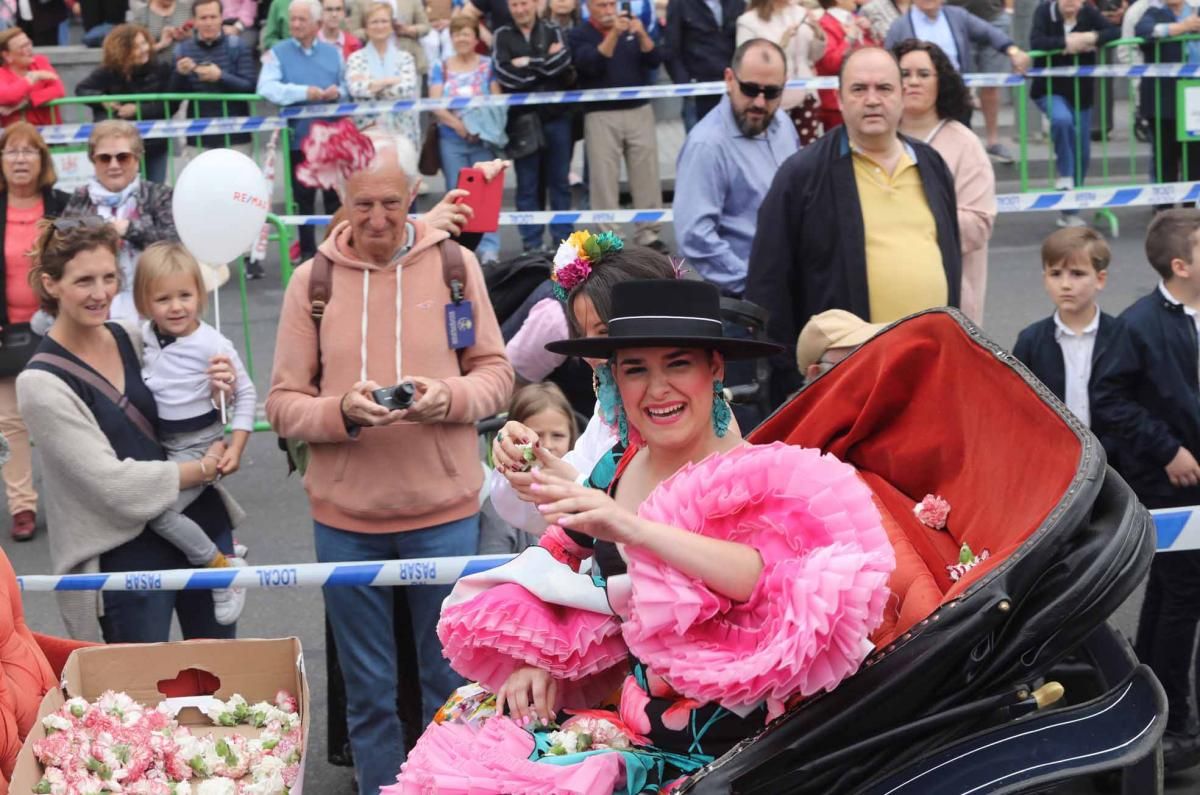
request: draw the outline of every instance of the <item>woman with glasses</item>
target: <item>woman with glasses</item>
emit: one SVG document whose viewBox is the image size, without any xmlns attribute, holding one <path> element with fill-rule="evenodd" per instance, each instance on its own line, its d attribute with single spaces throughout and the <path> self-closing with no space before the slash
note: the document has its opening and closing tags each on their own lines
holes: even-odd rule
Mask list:
<svg viewBox="0 0 1200 795">
<path fill-rule="evenodd" d="M 987 272 L 988 246 L 996 213 L 995 176 L 989 157 L 976 135 L 959 121 L 970 107 L 970 97 L 961 76 L 938 44 L 907 38 L 892 49 L 901 66 L 903 109 L 900 132 L 930 145 L 941 155 L 954 178 L 962 257 L 962 282 L 960 308 L 974 322 L 982 324 Z"/>
<path fill-rule="evenodd" d="M 153 243 L 178 239 L 172 212 L 172 190 L 169 186 L 141 179 L 138 168 L 145 148 L 136 127 L 131 122 L 120 120 L 104 120 L 95 125 L 88 141 L 88 156 L 94 167 L 94 176 L 71 196 L 64 213 L 65 217 L 98 216 L 112 226 L 120 236 L 119 259 L 121 274 L 120 291 L 112 303 L 110 316 L 114 319 L 137 319 L 132 296 L 132 280 L 137 259 L 143 249 Z"/>
<path fill-rule="evenodd" d="M 38 307 L 38 301 L 29 284 L 28 275 L 32 265 L 30 254 L 36 240 L 38 221 L 58 216 L 66 205 L 68 194 L 52 189 L 57 178 L 49 150 L 35 127 L 26 122 L 18 122 L 6 128 L 0 142 L 0 248 L 3 252 L 3 290 L 0 294 L 0 333 L 14 342 L 13 331 L 25 332 Z M 9 511 L 12 516 L 11 536 L 15 541 L 31 540 L 35 533 L 38 497 L 33 485 L 30 444 L 27 431 L 17 407 L 15 382 L 18 369 L 9 371 L 0 366 L 0 432 L 11 446 L 11 456 L 2 469 Z M 36 337 L 29 331 L 29 354 L 35 346 Z"/>
</svg>

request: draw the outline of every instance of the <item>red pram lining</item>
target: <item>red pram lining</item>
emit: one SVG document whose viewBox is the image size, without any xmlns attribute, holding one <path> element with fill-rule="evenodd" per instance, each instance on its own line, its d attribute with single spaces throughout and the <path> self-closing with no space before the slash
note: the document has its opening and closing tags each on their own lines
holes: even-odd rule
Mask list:
<svg viewBox="0 0 1200 795">
<path fill-rule="evenodd" d="M 1074 429 L 1029 387 L 1019 371 L 996 360 L 996 354 L 975 340 L 950 313 L 933 311 L 904 320 L 879 335 L 802 392 L 750 436 L 758 444 L 776 440 L 823 449 L 857 466 L 890 516 L 884 520 L 896 550 L 897 566 L 890 583 L 895 602 L 871 640 L 882 648 L 1000 564 L 1036 530 L 1065 495 L 1077 469 L 1083 449 Z M 946 531 L 932 530 L 916 520 L 912 507 L 928 493 L 942 496 L 952 505 Z M 951 581 L 946 567 L 958 562 L 959 548 L 965 541 L 977 555 L 986 549 L 990 556 L 956 582 Z"/>
</svg>

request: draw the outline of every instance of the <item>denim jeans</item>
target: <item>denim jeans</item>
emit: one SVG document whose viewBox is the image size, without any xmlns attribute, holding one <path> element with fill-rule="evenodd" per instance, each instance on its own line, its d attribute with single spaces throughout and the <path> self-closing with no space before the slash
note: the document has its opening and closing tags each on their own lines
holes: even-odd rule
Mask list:
<svg viewBox="0 0 1200 795">
<path fill-rule="evenodd" d="M 546 146 L 538 152 L 515 161 L 517 180 L 516 203 L 518 211 L 528 212 L 545 210 L 543 184 L 548 195 L 551 209 L 557 211 L 571 210 L 571 193 L 569 183 L 569 172 L 573 146 L 570 115 L 563 116 L 541 122 Z M 543 225 L 521 225 L 519 229 L 525 250 L 543 246 Z M 555 224 L 550 227 L 553 248 L 575 231 L 571 224 Z"/>
<path fill-rule="evenodd" d="M 322 196 L 324 214 L 334 215 L 340 207 L 340 201 L 336 190 L 318 189 L 304 185 L 299 179 L 293 179 L 293 196 L 300 215 L 316 215 L 316 203 L 318 192 Z M 317 246 L 316 233 L 317 226 L 304 225 L 299 228 L 298 235 L 300 244 L 301 262 L 311 258 L 315 255 Z M 294 171 L 304 160 L 302 150 L 293 150 L 291 153 Z"/>
<path fill-rule="evenodd" d="M 1057 173 L 1059 177 L 1071 178 L 1075 186 L 1083 185 L 1090 161 L 1090 132 L 1091 108 L 1080 109 L 1076 115 L 1071 105 L 1063 97 L 1056 95 L 1046 95 L 1035 100 L 1038 107 L 1050 119 L 1052 140 L 1054 145 Z M 1077 143 L 1080 160 L 1076 159 Z"/>
<path fill-rule="evenodd" d="M 324 597 L 346 686 L 347 722 L 360 795 L 377 795 L 381 786 L 393 784 L 405 758 L 403 730 L 396 709 L 398 690 L 392 593 L 384 587 L 325 587 Z M 319 562 L 363 561 L 467 555 L 475 554 L 478 548 L 479 514 L 464 519 L 413 531 L 380 534 L 343 531 L 314 521 L 316 555 Z M 452 691 L 464 683 L 445 660 L 435 631 L 442 603 L 452 586 L 414 585 L 407 594 L 417 654 L 424 720 L 427 724 Z"/>
<path fill-rule="evenodd" d="M 103 593 L 104 614 L 100 619 L 102 635 L 106 643 L 136 643 L 165 642 L 169 640 L 173 613 L 177 615 L 184 639 L 224 639 L 236 637 L 236 625 L 224 626 L 216 623 L 211 590 L 146 591 L 108 591 Z M 147 530 L 136 538 L 102 555 L 100 560 L 102 572 L 143 571 L 188 568 L 188 563 L 182 551 L 151 531 Z M 183 512 L 207 532 L 221 551 L 228 555 L 233 553 L 233 537 L 228 515 L 217 492 L 211 488 L 206 490 Z"/>
<path fill-rule="evenodd" d="M 447 189 L 453 188 L 457 183 L 459 171 L 477 162 L 495 159 L 493 151 L 484 143 L 468 141 L 446 126 L 438 124 L 438 143 L 442 169 L 447 185 Z M 484 234 L 475 252 L 480 261 L 498 258 L 500 247 L 500 235 L 498 231 Z"/>
</svg>

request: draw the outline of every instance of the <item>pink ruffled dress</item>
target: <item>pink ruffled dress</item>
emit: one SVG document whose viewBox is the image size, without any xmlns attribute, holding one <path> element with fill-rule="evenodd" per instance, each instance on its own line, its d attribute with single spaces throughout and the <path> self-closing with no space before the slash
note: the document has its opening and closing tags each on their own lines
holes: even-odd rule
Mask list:
<svg viewBox="0 0 1200 795">
<path fill-rule="evenodd" d="M 872 648 L 868 636 L 881 623 L 895 558 L 872 493 L 851 466 L 818 451 L 777 443 L 763 446 L 743 446 L 682 469 L 655 489 L 639 510 L 641 517 L 757 548 L 765 564 L 755 590 L 746 602 L 736 603 L 636 547 L 621 549 L 628 570 L 563 578 L 570 564 L 592 551 L 561 531 L 547 533 L 545 547 L 527 550 L 530 560 L 513 568 L 526 579 L 482 588 L 464 580 L 444 605 L 438 632 L 454 670 L 495 692 L 515 668 L 532 664 L 552 672 L 559 683 L 560 708 L 596 706 L 608 693 L 621 710 L 609 714 L 635 738 L 635 747 L 620 752 L 548 757 L 545 738 L 500 716 L 477 725 L 443 724 L 429 727 L 387 793 L 629 793 L 689 773 L 757 729 L 795 700 L 830 689 L 855 672 Z M 607 606 L 587 592 L 587 584 L 607 588 Z M 549 577 L 528 574 L 543 564 L 561 569 Z M 568 595 L 551 580 L 575 583 L 577 596 Z M 598 544 L 597 560 L 618 560 Z"/>
</svg>

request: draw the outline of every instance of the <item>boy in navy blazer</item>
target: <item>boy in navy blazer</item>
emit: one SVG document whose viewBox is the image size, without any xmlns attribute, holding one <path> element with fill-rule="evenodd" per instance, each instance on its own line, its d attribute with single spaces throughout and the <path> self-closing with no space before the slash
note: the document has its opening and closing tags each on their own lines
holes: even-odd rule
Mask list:
<svg viewBox="0 0 1200 795">
<path fill-rule="evenodd" d="M 1087 227 L 1067 227 L 1048 236 L 1042 245 L 1043 280 L 1045 289 L 1057 308 L 1052 315 L 1025 328 L 1018 337 L 1013 353 L 1085 424 L 1092 428 L 1104 445 L 1111 461 L 1114 452 L 1105 432 L 1094 421 L 1092 403 L 1101 361 L 1110 356 L 1120 325 L 1119 321 L 1099 309 L 1096 298 L 1106 285 L 1110 254 L 1109 246 L 1099 233 Z"/>
<path fill-rule="evenodd" d="M 1117 468 L 1146 506 L 1153 509 L 1200 505 L 1200 369 L 1200 348 L 1197 343 L 1200 313 L 1200 209 L 1174 209 L 1159 213 L 1148 228 L 1145 246 L 1147 258 L 1161 278 L 1155 289 L 1121 313 L 1122 332 L 1101 374 L 1093 410 L 1116 437 L 1121 450 Z M 1195 666 L 1194 643 L 1200 618 L 1200 550 L 1163 552 L 1155 556 L 1147 583 L 1136 640 L 1138 658 L 1152 667 L 1167 693 L 1169 712 L 1163 743 L 1165 766 L 1177 771 L 1200 762 L 1200 744 L 1189 722 L 1190 680 Z"/>
</svg>

